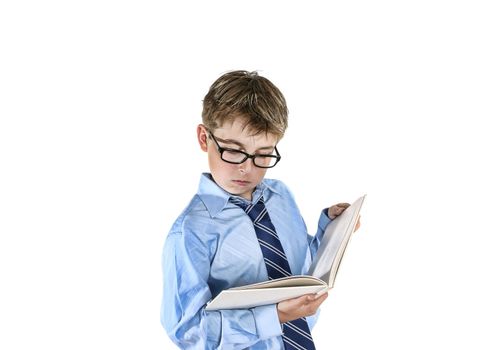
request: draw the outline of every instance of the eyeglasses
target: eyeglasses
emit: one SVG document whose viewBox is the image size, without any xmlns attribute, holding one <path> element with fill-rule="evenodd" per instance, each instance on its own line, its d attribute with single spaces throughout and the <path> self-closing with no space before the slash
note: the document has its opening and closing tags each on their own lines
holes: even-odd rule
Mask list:
<svg viewBox="0 0 489 350">
<path fill-rule="evenodd" d="M 259 168 L 272 168 L 280 161 L 281 157 L 276 147 L 273 148 L 276 154 L 257 154 L 251 155 L 243 151 L 235 149 L 221 147 L 213 134 L 209 131 L 210 138 L 213 140 L 217 147 L 217 148 L 221 155 L 221 159 L 227 163 L 236 164 L 240 164 L 245 162 L 248 158 L 252 159 L 254 165 Z"/>
</svg>

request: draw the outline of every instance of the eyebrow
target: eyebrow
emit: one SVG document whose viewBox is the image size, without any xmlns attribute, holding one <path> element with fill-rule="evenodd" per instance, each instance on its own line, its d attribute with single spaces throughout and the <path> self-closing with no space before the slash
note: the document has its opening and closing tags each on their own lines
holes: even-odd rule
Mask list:
<svg viewBox="0 0 489 350">
<path fill-rule="evenodd" d="M 245 146 L 240 142 L 236 140 L 230 139 L 222 139 L 215 136 L 213 137 L 220 142 L 234 144 L 244 149 L 245 149 Z M 267 146 L 259 148 L 256 150 L 271 150 L 275 149 L 276 146 Z"/>
</svg>

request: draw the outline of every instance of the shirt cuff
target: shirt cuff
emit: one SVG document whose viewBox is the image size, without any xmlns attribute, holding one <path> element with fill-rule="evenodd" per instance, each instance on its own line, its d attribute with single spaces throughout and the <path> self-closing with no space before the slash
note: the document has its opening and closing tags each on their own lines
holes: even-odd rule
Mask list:
<svg viewBox="0 0 489 350">
<path fill-rule="evenodd" d="M 319 315 L 320 315 L 321 310 L 322 309 L 318 308 L 315 314 L 311 316 L 306 317 L 307 322 L 310 329 L 311 330 L 313 329 L 316 324 L 318 320 Z"/>
<path fill-rule="evenodd" d="M 282 335 L 282 328 L 279 321 L 277 309 L 276 304 L 269 305 L 256 307 L 252 309 L 256 322 L 257 332 L 260 339 L 266 339 Z"/>
<path fill-rule="evenodd" d="M 317 237 L 321 242 L 322 237 L 327 226 L 332 220 L 328 217 L 327 213 L 329 208 L 326 208 L 321 212 L 318 224 L 318 232 Z"/>
</svg>

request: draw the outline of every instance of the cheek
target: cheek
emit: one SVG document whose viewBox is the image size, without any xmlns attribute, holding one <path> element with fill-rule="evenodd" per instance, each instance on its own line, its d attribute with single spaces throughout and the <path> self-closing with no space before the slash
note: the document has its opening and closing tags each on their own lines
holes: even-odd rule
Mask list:
<svg viewBox="0 0 489 350">
<path fill-rule="evenodd" d="M 258 182 L 260 182 L 265 176 L 267 171 L 265 170 L 267 169 L 258 168 L 257 167 L 254 175 L 254 179 Z"/>
<path fill-rule="evenodd" d="M 216 169 L 220 167 L 221 167 L 221 162 L 220 155 L 213 152 L 208 152 L 208 156 L 209 164 L 210 166 L 215 168 Z"/>
<path fill-rule="evenodd" d="M 226 177 L 230 174 L 232 174 L 236 171 L 235 167 L 231 164 L 226 163 L 221 160 L 220 157 L 209 157 L 209 164 L 211 171 L 212 172 L 217 176 L 221 176 Z"/>
</svg>

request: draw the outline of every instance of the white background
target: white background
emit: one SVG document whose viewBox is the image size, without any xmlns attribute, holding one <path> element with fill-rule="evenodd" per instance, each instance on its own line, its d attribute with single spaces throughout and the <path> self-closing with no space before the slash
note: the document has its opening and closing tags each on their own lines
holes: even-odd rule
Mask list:
<svg viewBox="0 0 489 350">
<path fill-rule="evenodd" d="M 276 84 L 287 98 L 290 111 L 290 128 L 279 146 L 284 161 L 267 176 L 284 180 L 294 192 L 310 231 L 314 232 L 319 211 L 326 206 L 368 194 L 362 216 L 362 228 L 354 237 L 335 287 L 322 308 L 322 315 L 313 333 L 319 349 L 382 349 L 447 348 L 487 349 L 488 296 L 487 207 L 489 173 L 487 169 L 489 72 L 489 14 L 483 1 L 343 1 L 339 2 L 257 1 L 237 2 L 225 1 L 94 1 L 3 1 L 0 7 L 0 296 L 0 349 L 173 349 L 158 320 L 162 286 L 160 258 L 163 241 L 171 225 L 196 190 L 200 172 L 207 170 L 206 158 L 197 145 L 195 129 L 200 120 L 201 102 L 210 84 L 221 74 L 232 69 L 257 70 Z"/>
</svg>

